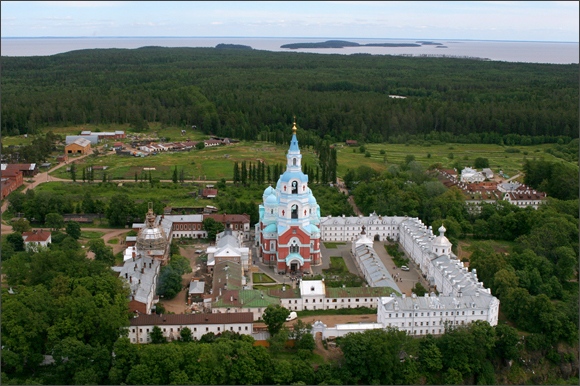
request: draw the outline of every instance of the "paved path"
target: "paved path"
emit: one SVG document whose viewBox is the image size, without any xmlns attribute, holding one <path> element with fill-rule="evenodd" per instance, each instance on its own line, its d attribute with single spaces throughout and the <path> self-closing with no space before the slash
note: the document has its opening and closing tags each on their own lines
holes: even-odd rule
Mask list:
<svg viewBox="0 0 580 386">
<path fill-rule="evenodd" d="M 423 278 L 417 266 L 413 262 L 410 258 L 408 266 L 411 269 L 408 271 L 404 271 L 399 268 L 397 268 L 393 261 L 391 256 L 387 253 L 385 247 L 384 249 L 385 242 L 375 241 L 373 246 L 388 271 L 393 275 L 398 275 L 399 278 L 403 278 L 401 282 L 397 282 L 397 286 L 405 293 L 410 296 L 415 285 L 419 280 L 425 288 L 429 289 L 427 282 Z"/>
<path fill-rule="evenodd" d="M 343 182 L 339 177 L 337 185 L 340 191 L 348 196 L 348 201 L 351 205 L 355 213 L 355 215 L 363 215 L 363 214 L 359 209 L 354 201 L 354 197 L 351 195 L 349 195 L 348 188 L 347 190 Z"/>
</svg>

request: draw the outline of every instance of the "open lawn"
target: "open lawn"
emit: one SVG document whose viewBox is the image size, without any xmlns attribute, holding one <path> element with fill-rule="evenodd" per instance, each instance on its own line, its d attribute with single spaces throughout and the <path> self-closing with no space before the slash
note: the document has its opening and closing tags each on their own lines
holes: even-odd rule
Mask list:
<svg viewBox="0 0 580 386">
<path fill-rule="evenodd" d="M 497 172 L 501 169 L 506 175 L 514 176 L 521 168 L 525 158 L 542 157 L 547 160 L 560 162 L 562 160 L 544 152 L 545 149 L 554 147 L 553 143 L 533 146 L 502 146 L 491 144 L 457 144 L 449 143 L 447 144 L 425 146 L 417 145 L 393 144 L 365 144 L 366 151 L 370 152 L 371 157 L 365 157 L 365 153 L 360 153 L 358 147 L 345 147 L 337 149 L 338 163 L 337 174 L 343 177 L 349 168 L 365 165 L 379 171 L 384 171 L 394 164 L 400 165 L 404 162 L 407 155 L 414 155 L 416 161 L 420 163 L 426 168 L 435 163 L 442 163 L 444 168 L 452 168 L 457 160 L 464 166 L 472 166 L 475 159 L 480 157 L 489 159 L 491 169 Z M 506 153 L 507 148 L 519 149 L 520 153 Z M 381 149 L 385 151 L 384 155 L 380 154 Z M 449 158 L 453 153 L 453 159 Z"/>
<path fill-rule="evenodd" d="M 274 282 L 276 281 L 266 274 L 262 273 L 253 273 L 253 283 L 276 283 Z"/>
<path fill-rule="evenodd" d="M 333 257 L 330 257 L 331 262 L 330 264 L 330 268 L 322 271 L 328 274 L 337 274 L 346 273 L 348 272 L 348 268 L 347 268 L 343 258 L 341 257 L 331 256 Z"/>
<path fill-rule="evenodd" d="M 346 245 L 346 243 L 336 242 L 323 242 L 324 246 L 329 249 L 337 249 L 337 246 L 342 245 Z"/>
<path fill-rule="evenodd" d="M 275 284 L 271 285 L 253 285 L 253 289 L 258 290 L 278 289 L 282 289 L 283 288 L 283 284 Z M 287 288 L 288 287 L 291 285 L 287 284 Z"/>
<path fill-rule="evenodd" d="M 102 155 L 95 157 L 88 157 L 77 164 L 77 181 L 82 180 L 82 169 L 91 166 L 108 166 L 106 171 L 94 170 L 94 181 L 102 180 L 103 173 L 107 173 L 108 177 L 112 179 L 122 179 L 134 181 L 136 172 L 139 178 L 148 178 L 149 169 L 145 172 L 144 168 L 153 168 L 151 175 L 153 179 L 171 180 L 176 166 L 179 176 L 183 168 L 185 181 L 204 179 L 204 180 L 217 181 L 223 178 L 229 181 L 233 180 L 233 170 L 235 162 L 247 161 L 256 164 L 261 161 L 272 166 L 277 163 L 286 164 L 285 156 L 286 146 L 278 146 L 264 142 L 243 142 L 227 146 L 209 147 L 202 150 L 193 149 L 187 152 L 168 152 L 151 155 L 145 157 L 121 156 L 114 154 Z M 70 174 L 64 167 L 49 174 L 54 177 L 66 179 L 72 179 Z M 314 160 L 314 155 L 306 150 L 302 161 L 312 164 Z"/>
<path fill-rule="evenodd" d="M 140 183 L 129 182 L 104 184 L 98 183 L 89 184 L 80 182 L 75 183 L 69 182 L 49 182 L 38 185 L 34 191 L 50 191 L 55 193 L 64 195 L 68 200 L 77 201 L 82 200 L 84 194 L 87 190 L 94 199 L 109 199 L 114 195 L 120 193 L 127 194 L 131 200 L 140 200 L 146 202 L 157 199 L 170 206 L 203 206 L 215 204 L 213 200 L 205 200 L 189 195 L 188 193 L 199 189 L 200 185 L 188 183 L 183 186 L 181 184 L 165 183 L 160 183 L 152 187 L 148 182 Z"/>
<path fill-rule="evenodd" d="M 86 239 L 97 239 L 103 237 L 105 234 L 105 232 L 95 231 L 81 231 L 81 238 Z"/>
</svg>

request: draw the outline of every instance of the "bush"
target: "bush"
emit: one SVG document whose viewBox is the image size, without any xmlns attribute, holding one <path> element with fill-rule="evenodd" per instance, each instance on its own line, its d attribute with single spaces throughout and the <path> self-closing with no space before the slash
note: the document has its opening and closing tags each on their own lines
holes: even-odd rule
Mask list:
<svg viewBox="0 0 580 386">
<path fill-rule="evenodd" d="M 370 158 L 371 157 L 371 153 L 370 152 L 366 152 L 365 155 L 365 157 Z"/>
<path fill-rule="evenodd" d="M 562 360 L 561 356 L 557 351 L 552 349 L 553 350 L 549 350 L 546 355 L 546 358 L 555 364 L 559 364 Z"/>
<path fill-rule="evenodd" d="M 424 296 L 424 294 L 428 292 L 422 285 L 419 281 L 415 286 L 412 291 L 414 293 L 419 297 Z"/>
<path fill-rule="evenodd" d="M 386 152 L 383 148 L 381 151 L 380 149 L 380 154 L 382 155 L 386 154 Z"/>
</svg>

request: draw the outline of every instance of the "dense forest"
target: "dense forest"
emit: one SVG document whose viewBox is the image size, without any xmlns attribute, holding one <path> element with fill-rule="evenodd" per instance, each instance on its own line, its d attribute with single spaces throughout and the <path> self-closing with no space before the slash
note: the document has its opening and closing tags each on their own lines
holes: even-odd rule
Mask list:
<svg viewBox="0 0 580 386">
<path fill-rule="evenodd" d="M 444 334 L 436 339 L 430 335 L 422 339 L 416 339 L 397 329 L 375 330 L 348 335 L 335 341 L 343 353 L 342 359 L 324 362 L 320 356 L 313 354 L 314 342 L 310 326 L 304 323 L 296 332 L 279 327 L 269 340 L 270 348 L 253 344 L 255 339 L 226 331 L 220 335 L 207 334 L 195 342 L 186 327 L 181 332 L 181 340 L 167 343 L 159 329 L 151 331 L 151 345 L 133 345 L 120 329 L 129 325 L 128 290 L 107 268 L 114 262 L 106 257 L 110 250 L 95 252 L 95 260 L 87 260 L 75 234 L 67 226 L 67 233 L 54 232 L 51 247 L 38 253 L 19 252 L 3 263 L 3 273 L 14 292 L 2 287 L 2 383 L 7 384 L 296 384 L 468 384 L 525 383 L 530 365 L 538 366 L 538 354 L 546 357 L 545 372 L 532 378 L 534 383 L 577 384 L 578 378 L 563 379 L 577 360 L 573 351 L 552 345 L 559 337 L 545 334 L 528 335 L 521 340 L 516 329 L 503 322 L 493 327 L 484 321 L 454 328 L 447 326 Z M 544 295 L 538 295 L 535 304 L 543 306 L 523 308 L 518 312 L 528 312 L 528 321 L 540 321 L 537 328 L 554 323 L 553 331 L 559 326 L 560 316 L 550 317 L 553 307 Z M 496 273 L 496 280 L 502 291 L 510 290 L 511 280 L 499 280 Z M 53 364 L 42 363 L 45 355 L 52 355 Z M 295 347 L 286 347 L 285 343 L 290 338 L 295 339 Z M 566 341 L 577 340 L 577 334 L 563 336 Z M 577 313 L 577 307 L 560 312 Z M 512 303 L 524 307 L 520 301 Z"/>
<path fill-rule="evenodd" d="M 415 138 L 437 141 L 531 144 L 557 141 L 563 135 L 565 144 L 578 137 L 579 127 L 578 101 L 579 77 L 576 65 L 515 63 L 444 58 L 413 58 L 378 55 L 330 55 L 221 48 L 176 48 L 144 47 L 139 49 L 106 49 L 82 50 L 45 57 L 2 57 L 1 69 L 3 77 L 2 135 L 34 133 L 43 126 L 61 126 L 90 123 L 100 124 L 121 123 L 160 122 L 164 125 L 195 125 L 206 133 L 249 140 L 258 139 L 286 143 L 285 132 L 295 116 L 300 127 L 308 131 L 302 143 L 309 145 L 308 138 L 326 138 L 329 142 L 350 139 L 372 142 L 403 142 Z M 391 94 L 402 95 L 407 99 L 391 99 Z"/>
</svg>

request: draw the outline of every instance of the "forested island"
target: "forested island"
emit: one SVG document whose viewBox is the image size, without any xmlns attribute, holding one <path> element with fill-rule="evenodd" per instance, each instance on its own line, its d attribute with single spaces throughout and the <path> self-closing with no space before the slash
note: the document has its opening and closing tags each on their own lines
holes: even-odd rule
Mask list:
<svg viewBox="0 0 580 386">
<path fill-rule="evenodd" d="M 196 125 L 205 133 L 248 140 L 261 138 L 282 143 L 285 139 L 282 133 L 295 116 L 307 142 L 309 135 L 334 141 L 353 140 L 402 143 L 415 139 L 479 143 L 534 144 L 557 141 L 560 135 L 565 143 L 579 134 L 578 93 L 579 76 L 576 65 L 516 63 L 447 58 L 416 58 L 376 55 L 330 55 L 207 48 L 176 48 L 151 47 L 136 49 L 102 49 L 82 50 L 50 56 L 24 57 L 2 57 L 2 135 L 32 134 L 43 127 L 92 123 L 99 124 L 128 123 L 142 120 L 170 125 Z M 403 95 L 407 99 L 391 99 L 388 95 Z"/>
<path fill-rule="evenodd" d="M 444 45 L 442 43 L 438 43 L 430 41 L 418 41 L 415 43 L 418 43 L 424 45 L 435 45 L 440 46 Z"/>
<path fill-rule="evenodd" d="M 279 47 L 282 48 L 294 49 L 313 48 L 333 48 L 356 47 L 361 47 L 365 46 L 374 47 L 420 47 L 420 44 L 406 43 L 378 43 L 360 44 L 355 42 L 351 42 L 339 40 L 329 40 L 329 41 L 314 43 L 296 43 L 286 44 Z"/>
<path fill-rule="evenodd" d="M 217 45 L 216 44 L 216 49 L 235 49 L 250 50 L 254 49 L 250 46 L 237 44 L 229 44 L 221 43 Z"/>
</svg>

